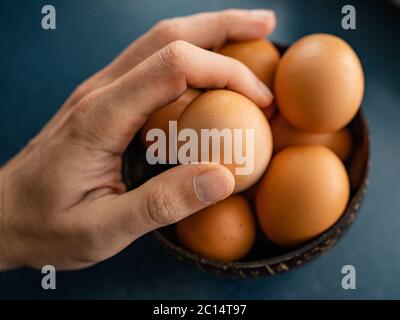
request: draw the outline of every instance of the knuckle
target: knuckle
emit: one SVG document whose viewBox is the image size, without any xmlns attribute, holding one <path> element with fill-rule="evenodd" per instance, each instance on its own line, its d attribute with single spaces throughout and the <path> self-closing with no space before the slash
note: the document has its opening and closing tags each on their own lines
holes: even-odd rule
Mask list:
<svg viewBox="0 0 400 320">
<path fill-rule="evenodd" d="M 162 226 L 172 224 L 178 220 L 178 214 L 170 195 L 163 188 L 159 187 L 154 187 L 149 193 L 147 197 L 147 201 L 146 205 L 147 209 L 147 214 L 150 220 L 157 225 Z"/>
<path fill-rule="evenodd" d="M 156 24 L 154 29 L 156 34 L 161 40 L 169 42 L 179 39 L 180 39 L 181 35 L 181 29 L 178 17 L 173 19 L 169 19 L 163 20 L 159 22 Z"/>
<path fill-rule="evenodd" d="M 71 102 L 74 103 L 78 101 L 88 93 L 89 93 L 91 88 L 91 84 L 90 81 L 86 80 L 78 85 L 73 92 L 71 96 Z"/>
<path fill-rule="evenodd" d="M 239 9 L 228 9 L 224 11 L 223 10 L 222 15 L 228 18 L 232 18 L 232 17 L 240 15 L 243 11 Z"/>
<path fill-rule="evenodd" d="M 236 9 L 229 9 L 227 10 L 226 10 L 221 13 L 221 17 L 222 21 L 225 25 L 230 25 L 231 21 L 236 17 L 237 17 L 240 12 L 240 10 Z"/>
<path fill-rule="evenodd" d="M 98 101 L 97 93 L 91 93 L 81 99 L 76 105 L 72 113 L 71 114 L 71 120 L 74 122 L 81 122 L 82 120 L 95 103 Z"/>
<path fill-rule="evenodd" d="M 102 91 L 99 89 L 90 93 L 81 99 L 77 104 L 77 106 L 75 112 L 85 112 L 89 109 L 99 104 L 102 98 Z"/>
<path fill-rule="evenodd" d="M 243 12 L 243 11 L 239 9 L 229 9 L 224 11 L 221 13 L 223 20 L 224 18 L 226 22 L 230 22 L 232 19 L 236 18 L 244 13 Z"/>
<path fill-rule="evenodd" d="M 177 40 L 172 42 L 165 47 L 160 51 L 160 58 L 162 61 L 164 65 L 171 67 L 177 68 L 181 67 L 186 59 L 188 51 L 190 47 L 190 45 L 186 42 L 181 40 Z"/>
<path fill-rule="evenodd" d="M 81 139 L 82 137 L 88 138 L 91 136 L 86 133 L 94 130 L 98 127 L 99 123 L 99 115 L 101 114 L 99 111 L 103 100 L 101 90 L 97 90 L 90 93 L 84 97 L 78 102 L 73 110 L 69 116 L 68 127 L 68 131 L 72 137 Z"/>
<path fill-rule="evenodd" d="M 225 34 L 225 38 L 229 37 L 230 30 L 233 28 L 234 24 L 238 23 L 239 20 L 242 15 L 243 17 L 243 11 L 239 9 L 229 9 L 222 12 L 221 13 L 220 19 L 221 23 L 221 28 L 220 32 L 222 32 Z"/>
</svg>

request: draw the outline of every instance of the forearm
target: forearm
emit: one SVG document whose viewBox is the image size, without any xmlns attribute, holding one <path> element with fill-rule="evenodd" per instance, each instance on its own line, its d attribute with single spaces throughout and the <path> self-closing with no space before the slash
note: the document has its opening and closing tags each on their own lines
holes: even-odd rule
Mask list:
<svg viewBox="0 0 400 320">
<path fill-rule="evenodd" d="M 5 191 L 6 193 L 5 186 L 5 177 L 4 170 L 0 167 L 0 272 L 14 267 L 9 260 L 9 251 L 7 238 L 6 234 L 5 215 L 4 210 L 5 212 Z"/>
</svg>

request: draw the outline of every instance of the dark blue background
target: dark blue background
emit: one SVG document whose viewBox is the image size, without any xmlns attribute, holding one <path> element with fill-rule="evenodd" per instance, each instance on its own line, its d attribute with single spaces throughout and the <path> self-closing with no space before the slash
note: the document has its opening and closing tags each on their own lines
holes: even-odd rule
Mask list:
<svg viewBox="0 0 400 320">
<path fill-rule="evenodd" d="M 57 290 L 49 292 L 41 289 L 41 275 L 39 271 L 25 269 L 0 273 L 0 298 L 241 298 L 289 299 L 296 298 L 400 298 L 400 141 L 400 62 L 400 17 L 399 12 L 385 1 L 273 1 L 239 0 L 233 1 L 211 0 L 194 1 L 183 0 L 109 1 L 103 0 L 36 1 L 8 0 L 0 3 L 0 164 L 9 159 L 48 121 L 71 91 L 83 80 L 110 61 L 117 53 L 161 18 L 232 7 L 249 8 L 275 8 L 278 18 L 278 26 L 271 39 L 289 43 L 308 33 L 328 32 L 340 35 L 353 46 L 361 58 L 366 74 L 366 91 L 363 109 L 367 116 L 372 137 L 372 162 L 371 183 L 359 218 L 341 242 L 324 256 L 298 270 L 271 278 L 232 280 L 201 273 L 189 265 L 178 261 L 161 247 L 151 235 L 143 237 L 117 256 L 92 268 L 80 271 L 59 273 L 57 279 Z M 41 29 L 41 7 L 46 4 L 54 4 L 57 11 L 57 31 L 45 31 Z M 346 31 L 341 28 L 341 6 L 352 3 L 357 9 L 357 30 Z M 351 264 L 357 268 L 357 290 L 344 291 L 341 287 L 341 266 Z"/>
</svg>

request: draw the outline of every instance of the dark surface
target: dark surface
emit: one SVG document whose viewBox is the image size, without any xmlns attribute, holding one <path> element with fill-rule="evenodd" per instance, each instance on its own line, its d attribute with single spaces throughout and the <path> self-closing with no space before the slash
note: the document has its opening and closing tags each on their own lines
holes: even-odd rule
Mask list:
<svg viewBox="0 0 400 320">
<path fill-rule="evenodd" d="M 0 164 L 12 157 L 47 121 L 77 84 L 111 60 L 121 49 L 161 18 L 232 7 L 252 8 L 267 7 L 275 9 L 279 20 L 277 29 L 271 38 L 276 41 L 289 43 L 308 33 L 327 32 L 338 34 L 349 42 L 359 54 L 366 73 L 366 92 L 363 108 L 368 120 L 371 133 L 372 149 L 371 183 L 359 217 L 342 241 L 325 255 L 300 269 L 273 278 L 236 280 L 219 278 L 201 273 L 191 266 L 178 261 L 161 247 L 151 235 L 144 237 L 117 256 L 94 267 L 82 271 L 59 273 L 57 279 L 57 290 L 50 292 L 41 290 L 41 272 L 28 269 L 0 273 L 0 298 L 244 298 L 288 299 L 293 298 L 400 298 L 400 163 L 400 77 L 399 12 L 384 1 L 251 1 L 218 1 L 214 0 L 192 1 L 123 1 L 89 0 L 50 1 L 57 8 L 57 31 L 42 31 L 40 8 L 48 2 L 43 1 L 7 1 L 0 3 Z M 341 6 L 352 3 L 357 9 L 357 30 L 347 31 L 341 29 Z M 357 271 L 357 290 L 344 291 L 341 287 L 341 267 L 346 264 L 353 264 Z"/>
</svg>

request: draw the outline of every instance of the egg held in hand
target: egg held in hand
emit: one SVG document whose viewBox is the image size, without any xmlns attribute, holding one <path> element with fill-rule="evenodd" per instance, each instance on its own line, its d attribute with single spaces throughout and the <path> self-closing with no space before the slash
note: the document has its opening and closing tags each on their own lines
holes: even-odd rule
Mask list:
<svg viewBox="0 0 400 320">
<path fill-rule="evenodd" d="M 233 195 L 223 200 L 188 217 L 176 224 L 176 233 L 178 238 L 183 245 L 190 250 L 202 256 L 222 261 L 233 261 L 238 260 L 245 256 L 250 250 L 255 240 L 256 234 L 255 220 L 252 213 L 249 205 L 242 195 Z"/>
<path fill-rule="evenodd" d="M 327 34 L 314 34 L 303 37 L 292 45 L 284 54 L 277 68 L 274 85 L 277 105 L 284 118 L 292 125 L 303 130 L 317 133 L 332 132 L 343 128 L 353 119 L 360 107 L 364 91 L 364 77 L 361 64 L 355 52 L 345 41 L 335 36 Z"/>
<path fill-rule="evenodd" d="M 259 185 L 256 196 L 256 208 L 258 220 L 263 231 L 270 240 L 282 247 L 293 247 L 301 244 L 311 239 L 325 231 L 335 223 L 343 213 L 349 200 L 349 179 L 345 167 L 339 158 L 328 148 L 318 145 L 300 145 L 286 148 L 274 156 L 266 173 Z"/>
<path fill-rule="evenodd" d="M 178 159 L 180 163 L 201 162 L 217 162 L 227 167 L 235 177 L 235 192 L 243 191 L 255 183 L 263 174 L 270 160 L 272 149 L 272 137 L 270 128 L 266 118 L 260 108 L 245 96 L 229 90 L 211 90 L 200 95 L 188 105 L 182 114 L 178 122 Z M 194 131 L 195 137 L 191 138 Z"/>
<path fill-rule="evenodd" d="M 326 133 L 310 133 L 296 128 L 287 123 L 281 115 L 282 114 L 277 114 L 270 123 L 273 137 L 273 149 L 274 153 L 278 152 L 287 147 L 302 144 L 320 144 L 326 146 L 337 154 L 343 161 L 347 159 L 350 153 L 352 143 L 350 130 L 347 127 L 334 132 Z"/>
</svg>

